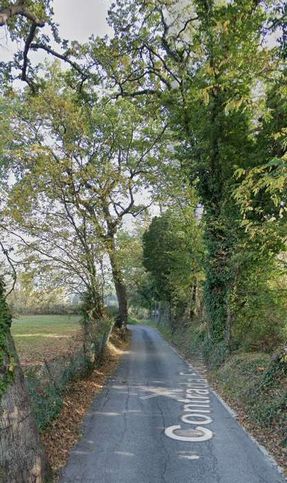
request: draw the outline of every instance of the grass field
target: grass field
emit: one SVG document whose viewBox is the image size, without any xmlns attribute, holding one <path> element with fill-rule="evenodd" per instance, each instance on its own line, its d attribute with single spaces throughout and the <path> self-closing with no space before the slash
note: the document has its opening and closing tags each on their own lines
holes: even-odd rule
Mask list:
<svg viewBox="0 0 287 483">
<path fill-rule="evenodd" d="M 74 349 L 78 342 L 80 331 L 79 316 L 61 315 L 35 315 L 31 316 L 22 316 L 13 320 L 12 329 L 12 333 L 22 365 L 28 365 L 42 363 L 44 359 L 48 360 L 64 354 Z"/>
</svg>

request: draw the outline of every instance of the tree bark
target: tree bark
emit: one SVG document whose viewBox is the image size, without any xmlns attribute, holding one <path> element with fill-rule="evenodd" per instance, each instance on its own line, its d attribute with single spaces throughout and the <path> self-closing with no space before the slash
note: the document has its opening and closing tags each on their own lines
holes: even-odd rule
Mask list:
<svg viewBox="0 0 287 483">
<path fill-rule="evenodd" d="M 10 359 L 13 363 L 13 379 L 7 385 L 0 399 L 0 481 L 10 483 L 40 483 L 44 482 L 48 471 L 48 466 L 43 449 L 41 445 L 39 434 L 32 412 L 30 400 L 27 391 L 22 370 L 20 366 L 12 337 L 8 328 L 5 342 Z M 11 367 L 5 367 L 5 361 L 1 368 L 1 380 L 6 371 L 11 371 Z"/>
<path fill-rule="evenodd" d="M 97 346 L 99 327 L 104 318 L 104 303 L 96 282 L 96 273 L 91 270 L 93 282 L 92 281 L 89 289 L 86 294 L 84 299 L 83 310 L 83 317 L 82 321 L 84 340 L 84 350 L 85 356 L 87 360 L 93 367 L 96 362 L 98 357 Z"/>
<path fill-rule="evenodd" d="M 127 292 L 123 277 L 123 275 L 118 263 L 116 249 L 115 245 L 114 238 L 112 238 L 111 243 L 111 248 L 109 251 L 109 257 L 111 265 L 113 278 L 114 283 L 118 302 L 118 316 L 116 320 L 115 326 L 119 328 L 126 328 L 128 321 L 128 311 Z"/>
</svg>

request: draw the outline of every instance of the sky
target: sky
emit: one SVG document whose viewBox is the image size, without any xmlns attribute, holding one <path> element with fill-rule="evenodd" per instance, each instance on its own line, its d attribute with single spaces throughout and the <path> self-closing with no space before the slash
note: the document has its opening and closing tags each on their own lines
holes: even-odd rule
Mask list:
<svg viewBox="0 0 287 483">
<path fill-rule="evenodd" d="M 102 36 L 110 32 L 106 21 L 107 11 L 111 2 L 108 0 L 82 0 L 80 3 L 79 0 L 54 0 L 55 21 L 60 24 L 60 36 L 64 38 L 77 40 L 81 42 L 86 42 L 91 34 Z"/>
</svg>

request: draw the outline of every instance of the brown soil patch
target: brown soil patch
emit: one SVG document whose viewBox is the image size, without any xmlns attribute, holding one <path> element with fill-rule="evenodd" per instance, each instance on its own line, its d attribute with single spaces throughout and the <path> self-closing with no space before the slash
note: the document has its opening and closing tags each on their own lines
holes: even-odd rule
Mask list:
<svg viewBox="0 0 287 483">
<path fill-rule="evenodd" d="M 113 333 L 104 355 L 103 361 L 100 367 L 94 370 L 87 378 L 73 382 L 66 389 L 62 410 L 58 418 L 53 422 L 51 426 L 42 436 L 42 441 L 45 448 L 48 459 L 54 474 L 54 481 L 57 481 L 60 469 L 66 464 L 70 451 L 79 439 L 82 421 L 97 393 L 101 391 L 106 382 L 108 377 L 114 372 L 124 352 L 128 350 L 130 343 L 130 336 L 128 332 L 123 336 L 117 329 Z"/>
</svg>

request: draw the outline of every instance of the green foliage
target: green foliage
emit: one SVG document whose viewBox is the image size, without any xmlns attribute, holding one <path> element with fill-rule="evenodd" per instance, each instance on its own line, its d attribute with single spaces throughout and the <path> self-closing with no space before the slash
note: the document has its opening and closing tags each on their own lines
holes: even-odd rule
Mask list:
<svg viewBox="0 0 287 483">
<path fill-rule="evenodd" d="M 153 299 L 159 301 L 167 301 L 173 308 L 175 319 L 181 318 L 187 309 L 190 313 L 196 310 L 196 296 L 203 279 L 202 268 L 203 251 L 201 226 L 199 222 L 196 218 L 194 204 L 187 197 L 186 206 L 173 208 L 167 211 L 159 217 L 155 217 L 146 231 L 143 236 L 143 263 L 146 269 L 150 274 L 152 283 L 150 288 L 154 287 Z"/>
<path fill-rule="evenodd" d="M 171 270 L 170 266 L 170 262 L 167 258 L 176 245 L 174 243 L 174 233 L 171 233 L 170 228 L 172 223 L 167 214 L 160 217 L 154 218 L 148 231 L 143 235 L 144 255 L 143 259 L 145 268 L 150 272 L 151 272 L 154 279 L 157 290 L 158 299 L 171 300 L 171 295 L 168 282 L 168 276 Z"/>
<path fill-rule="evenodd" d="M 63 405 L 63 400 L 65 393 L 65 389 L 68 384 L 74 380 L 85 377 L 92 370 L 92 366 L 85 356 L 81 352 L 72 355 L 70 359 L 69 364 L 65 367 L 64 361 L 53 361 L 53 365 L 58 364 L 57 372 L 61 375 L 55 380 L 51 378 L 51 368 L 45 377 L 44 375 L 47 369 L 32 368 L 26 371 L 25 376 L 32 403 L 32 407 L 35 417 L 37 425 L 40 431 L 44 431 L 60 413 Z M 64 366 L 61 368 L 61 363 Z M 48 361 L 48 368 L 50 364 Z"/>
<path fill-rule="evenodd" d="M 286 181 L 286 157 L 287 135 L 286 129 L 287 117 L 287 91 L 285 81 L 286 71 L 284 70 L 267 92 L 264 109 L 264 113 L 261 119 L 261 128 L 258 134 L 255 153 L 256 157 L 261 161 L 257 166 L 237 171 L 236 176 L 240 183 L 234 193 L 234 197 L 240 207 L 243 225 L 250 241 L 258 246 L 261 252 L 267 257 L 271 254 L 278 254 L 286 249 L 286 236 L 287 232 L 286 217 L 287 188 Z"/>
<path fill-rule="evenodd" d="M 6 390 L 8 385 L 13 381 L 16 362 L 15 361 L 15 355 L 12 351 L 11 347 L 8 346 L 8 337 L 10 330 L 12 319 L 6 302 L 4 296 L 4 284 L 2 279 L 0 279 L 0 399 Z"/>
<path fill-rule="evenodd" d="M 243 231 L 240 226 L 240 215 L 232 197 L 234 186 L 233 176 L 236 166 L 244 166 L 248 163 L 253 146 L 253 140 L 250 134 L 251 121 L 253 114 L 251 99 L 252 79 L 256 74 L 250 65 L 248 59 L 251 53 L 257 60 L 254 66 L 257 71 L 264 59 L 258 51 L 259 37 L 258 26 L 262 20 L 262 11 L 252 10 L 251 2 L 243 2 L 240 18 L 231 24 L 231 19 L 235 19 L 235 12 L 238 7 L 234 4 L 214 6 L 208 12 L 204 6 L 198 8 L 202 24 L 198 34 L 198 40 L 204 44 L 207 50 L 207 59 L 196 75 L 196 83 L 189 88 L 189 125 L 194 138 L 199 140 L 190 151 L 191 159 L 191 177 L 198 175 L 198 187 L 202 202 L 205 207 L 205 229 L 204 238 L 207 251 L 205 263 L 206 280 L 204 300 L 210 327 L 210 336 L 215 344 L 221 343 L 229 337 L 226 330 L 228 315 L 230 294 L 236 281 L 234 268 L 231 259 L 243 235 Z M 235 36 L 237 40 L 237 47 L 234 51 Z"/>
<path fill-rule="evenodd" d="M 237 402 L 243 403 L 249 417 L 258 425 L 262 427 L 272 427 L 280 433 L 281 441 L 283 445 L 286 437 L 286 410 L 287 400 L 286 383 L 287 367 L 284 359 L 284 353 L 272 360 L 265 354 L 256 353 L 252 354 L 242 353 L 243 354 L 233 356 L 223 365 L 216 371 L 215 375 L 224 393 Z"/>
<path fill-rule="evenodd" d="M 63 398 L 61 392 L 52 385 L 47 387 L 43 389 L 41 383 L 30 370 L 30 374 L 27 374 L 26 378 L 27 382 L 28 390 L 30 394 L 32 404 L 32 408 L 36 421 L 38 427 L 40 431 L 44 431 L 55 418 L 59 415 L 62 408 L 62 404 Z"/>
<path fill-rule="evenodd" d="M 13 41 L 16 47 L 14 56 L 7 62 L 1 62 L 0 77 L 1 85 L 6 87 L 10 93 L 11 89 L 11 83 L 15 78 L 19 78 L 27 83 L 34 92 L 37 89 L 34 83 L 35 77 L 39 70 L 39 66 L 32 66 L 29 57 L 29 53 L 32 43 L 34 43 L 34 50 L 45 48 L 51 48 L 51 41 L 61 43 L 58 32 L 58 26 L 53 20 L 53 0 L 27 0 L 18 2 L 14 2 L 10 0 L 2 0 L 0 7 L 0 30 L 5 28 L 6 37 Z M 65 46 L 64 40 L 61 45 Z"/>
<path fill-rule="evenodd" d="M 121 49 L 127 42 L 135 48 L 133 62 L 136 66 L 137 74 L 142 73 L 136 87 L 138 91 L 156 91 L 167 111 L 169 121 L 174 130 L 175 150 L 181 165 L 181 171 L 189 175 L 192 185 L 196 187 L 200 201 L 204 207 L 204 231 L 203 238 L 205 247 L 204 268 L 205 279 L 204 304 L 208 322 L 207 352 L 212 351 L 213 345 L 219 360 L 241 344 L 250 349 L 253 344 L 268 350 L 281 341 L 285 307 L 277 287 L 282 273 L 275 259 L 286 249 L 286 93 L 285 72 L 280 45 L 271 50 L 267 41 L 271 31 L 284 23 L 285 11 L 280 1 L 273 2 L 266 8 L 249 0 L 230 2 L 190 2 L 185 8 L 173 2 L 164 2 L 156 7 L 152 2 L 143 6 L 141 1 L 127 1 L 114 4 L 109 17 L 116 31 L 115 49 Z M 165 298 L 176 297 L 174 287 L 170 286 L 170 271 L 161 250 L 155 251 L 156 229 L 150 238 L 149 251 L 156 255 L 144 263 L 154 278 L 155 285 Z M 125 89 L 130 94 L 136 86 L 131 82 Z M 136 25 L 132 18 L 143 18 L 143 22 Z M 168 237 L 161 236 L 161 243 L 168 243 Z M 122 71 L 117 79 L 120 86 L 123 76 Z M 167 229 L 162 219 L 162 233 Z M 142 52 L 148 53 L 144 63 Z M 269 71 L 268 83 L 264 74 Z M 156 257 L 160 268 L 157 273 Z M 263 267 L 269 267 L 270 274 Z"/>
<path fill-rule="evenodd" d="M 222 394 L 229 400 L 234 402 L 235 406 L 242 405 L 247 416 L 255 423 L 257 427 L 268 428 L 272 427 L 274 432 L 281 441 L 281 445 L 286 445 L 286 418 L 287 414 L 286 410 L 287 398 L 286 385 L 287 379 L 287 361 L 286 350 L 279 351 L 277 355 L 271 357 L 267 354 L 258 352 L 248 353 L 242 352 L 228 356 L 228 352 L 224 343 L 213 345 L 210 339 L 206 338 L 206 327 L 198 322 L 178 328 L 175 332 L 170 332 L 165 327 L 157 326 L 167 339 L 176 345 L 183 355 L 196 361 L 198 356 L 204 355 L 212 370 L 210 376 L 216 383 Z"/>
<path fill-rule="evenodd" d="M 77 313 L 78 307 L 70 302 L 68 296 L 66 287 L 55 287 L 55 283 L 50 283 L 47 276 L 45 282 L 42 278 L 41 286 L 35 272 L 27 272 L 17 273 L 17 280 L 13 292 L 7 297 L 7 301 L 13 316 L 17 316 L 21 314 L 60 314 Z"/>
<path fill-rule="evenodd" d="M 160 112 L 154 111 L 144 103 L 135 100 L 123 99 L 111 100 L 107 97 L 96 95 L 94 85 L 89 86 L 84 93 L 75 92 L 67 83 L 66 75 L 55 62 L 48 73 L 45 85 L 40 95 L 31 96 L 29 92 L 21 96 L 23 102 L 12 118 L 11 123 L 18 133 L 7 151 L 11 164 L 16 166 L 17 179 L 10 192 L 6 212 L 8 223 L 13 224 L 14 232 L 19 235 L 22 256 L 26 254 L 26 262 L 35 267 L 37 277 L 47 278 L 53 270 L 59 285 L 68 282 L 74 287 L 80 285 L 81 289 L 94 295 L 94 305 L 99 308 L 96 292 L 102 295 L 99 266 L 103 266 L 103 257 L 107 255 L 110 261 L 113 279 L 119 303 L 120 317 L 126 318 L 126 292 L 118 247 L 117 235 L 126 216 L 138 217 L 146 208 L 146 203 L 137 203 L 138 198 L 144 199 L 144 192 L 150 184 L 156 184 L 159 158 L 163 166 L 169 159 L 165 141 L 167 134 Z M 27 234 L 31 242 L 27 243 Z"/>
<path fill-rule="evenodd" d="M 87 320 L 96 320 L 93 312 L 97 307 L 99 321 L 102 315 L 98 297 L 102 289 L 99 282 L 98 265 L 106 252 L 112 262 L 115 283 L 126 281 L 130 302 L 151 308 L 153 301 L 168 302 L 175 320 L 192 320 L 204 312 L 203 351 L 217 366 L 232 350 L 271 350 L 286 339 L 286 301 L 286 202 L 286 68 L 284 64 L 285 36 L 272 49 L 269 44 L 269 34 L 282 30 L 286 13 L 281 0 L 264 4 L 252 0 L 208 2 L 193 0 L 183 7 L 174 1 L 150 2 L 120 0 L 111 5 L 108 19 L 115 32 L 113 39 L 92 38 L 85 47 L 73 42 L 69 54 L 85 65 L 86 79 L 76 91 L 73 86 L 80 70 L 61 72 L 57 62 L 46 71 L 39 95 L 20 94 L 21 106 L 13 98 L 12 135 L 5 120 L 5 160 L 15 167 L 16 181 L 9 199 L 7 212 L 18 233 L 34 238 L 30 246 L 29 262 L 40 267 L 45 276 L 59 266 L 59 249 L 63 260 L 59 277 L 66 282 L 67 272 L 73 274 L 69 281 L 74 285 L 79 282 L 89 295 Z M 147 189 L 152 201 L 160 203 L 163 214 L 153 220 L 143 239 L 143 255 L 138 236 L 129 236 L 120 231 L 126 215 L 139 216 L 147 206 L 134 202 L 144 196 Z M 10 34 L 23 39 L 27 31 L 27 19 L 14 18 L 8 25 Z M 32 13 L 45 19 L 50 7 L 50 2 L 29 2 Z M 99 95 L 99 74 L 105 88 L 118 89 L 120 96 Z M 203 219 L 197 223 L 194 213 L 197 204 L 202 205 Z M 187 178 L 192 194 L 186 189 Z M 56 254 L 52 249 L 57 238 Z"/>
<path fill-rule="evenodd" d="M 55 285 L 68 284 L 79 287 L 86 293 L 83 306 L 83 323 L 86 344 L 94 355 L 100 353 L 110 330 L 111 320 L 105 316 L 98 273 L 104 254 L 112 255 L 114 280 L 126 280 L 130 303 L 152 309 L 154 301 L 170 308 L 173 325 L 162 330 L 187 354 L 201 352 L 211 367 L 216 368 L 217 379 L 228 395 L 243 403 L 249 415 L 258 425 L 286 427 L 286 355 L 284 351 L 272 361 L 267 353 L 287 343 L 286 312 L 286 241 L 287 237 L 286 132 L 287 95 L 286 86 L 286 7 L 282 1 L 228 0 L 179 2 L 175 0 L 116 0 L 110 8 L 109 21 L 116 35 L 110 39 L 93 38 L 84 46 L 63 43 L 65 59 L 76 58 L 72 71 L 61 72 L 57 62 L 38 79 L 37 90 L 29 79 L 38 75 L 19 51 L 13 64 L 7 66 L 1 79 L 7 82 L 14 68 L 22 67 L 22 77 L 30 83 L 34 96 L 29 91 L 14 97 L 10 89 L 8 102 L 1 100 L 1 166 L 3 177 L 7 182 L 7 163 L 14 170 L 15 180 L 6 211 L 22 241 L 20 256 L 38 270 L 34 274 L 38 280 L 56 270 Z M 32 376 L 30 386 L 39 425 L 42 430 L 61 409 L 63 388 L 53 383 L 43 391 Z M 143 248 L 138 235 L 130 236 L 121 231 L 125 215 L 136 217 L 147 207 L 134 201 L 142 199 L 147 191 L 151 200 L 160 204 L 162 214 L 153 220 L 143 236 Z M 48 23 L 58 41 L 49 0 L 24 2 L 39 23 L 33 39 L 49 50 L 51 37 L 41 34 L 40 23 Z M 6 370 L 0 379 L 4 388 L 13 372 L 13 359 L 7 352 L 5 335 L 11 324 L 0 286 L 0 363 Z M 6 23 L 11 39 L 27 40 L 31 26 L 31 19 L 14 15 Z M 77 370 L 73 363 L 63 379 L 69 381 Z M 270 34 L 281 36 L 277 45 L 270 46 Z M 195 207 L 200 204 L 204 218 L 196 220 Z M 3 0 L 0 11 L 11 4 Z M 186 188 L 188 178 L 192 194 Z M 27 254 L 27 240 L 32 240 Z M 286 445 L 287 435 L 281 432 Z M 241 351 L 261 351 L 252 354 Z"/>
</svg>

